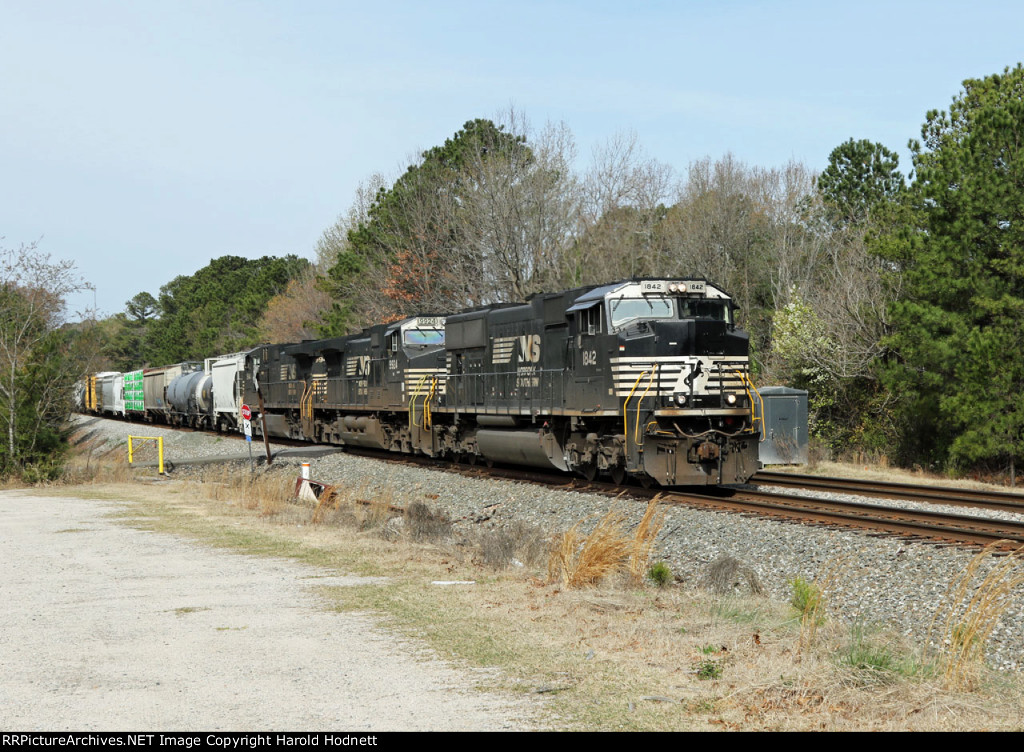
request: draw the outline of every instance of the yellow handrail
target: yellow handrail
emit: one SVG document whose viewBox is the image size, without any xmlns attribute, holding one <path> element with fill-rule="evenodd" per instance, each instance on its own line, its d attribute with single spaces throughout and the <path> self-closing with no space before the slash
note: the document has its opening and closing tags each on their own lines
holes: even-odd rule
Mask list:
<svg viewBox="0 0 1024 752">
<path fill-rule="evenodd" d="M 409 406 L 409 421 L 410 429 L 414 426 L 423 428 L 423 426 L 415 422 L 415 402 L 416 398 L 419 394 L 420 387 L 427 377 L 427 374 L 422 374 L 415 387 L 411 391 Z"/>
<path fill-rule="evenodd" d="M 652 384 L 653 384 L 658 367 L 656 363 L 653 368 L 646 388 L 641 396 L 639 397 L 637 405 L 637 412 L 635 428 L 634 442 L 640 447 L 643 443 L 640 438 L 639 426 L 640 418 L 640 406 L 650 390 Z"/>
<path fill-rule="evenodd" d="M 305 385 L 303 394 L 300 400 L 300 416 L 302 420 L 312 420 L 312 403 L 314 388 L 314 381 L 312 380 Z"/>
<path fill-rule="evenodd" d="M 624 434 L 628 442 L 628 418 L 627 414 L 629 401 L 630 401 L 639 384 L 641 379 L 648 374 L 648 371 L 643 371 L 638 377 L 624 403 L 623 413 L 624 421 Z"/>
<path fill-rule="evenodd" d="M 430 429 L 432 425 L 432 415 L 430 407 L 430 403 L 433 398 L 437 383 L 437 378 L 433 376 L 430 389 L 424 400 L 423 414 L 424 416 L 424 429 Z"/>
<path fill-rule="evenodd" d="M 763 417 L 764 413 L 764 408 L 763 399 L 747 373 L 734 369 L 730 369 L 739 376 L 749 400 L 751 409 L 751 429 L 760 421 L 762 426 L 761 435 L 762 433 L 761 443 L 765 440 L 763 427 L 764 423 Z M 756 396 L 761 408 L 759 416 L 754 408 L 754 396 Z"/>
<path fill-rule="evenodd" d="M 628 405 L 640 382 L 642 378 L 652 372 L 644 370 L 638 377 L 624 403 L 623 411 L 624 427 L 624 435 L 625 447 L 628 451 L 628 439 L 629 435 L 628 426 Z"/>
</svg>

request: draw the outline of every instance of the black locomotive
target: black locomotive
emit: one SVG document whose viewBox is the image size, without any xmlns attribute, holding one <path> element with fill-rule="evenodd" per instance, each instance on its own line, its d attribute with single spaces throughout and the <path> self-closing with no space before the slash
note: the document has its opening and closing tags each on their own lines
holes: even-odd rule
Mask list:
<svg viewBox="0 0 1024 752">
<path fill-rule="evenodd" d="M 734 303 L 721 289 L 703 279 L 663 280 L 645 279 L 537 295 L 525 303 L 494 305 L 447 316 L 421 316 L 371 327 L 354 336 L 256 348 L 246 356 L 246 402 L 254 406 L 262 396 L 268 434 L 319 442 L 344 444 L 448 458 L 512 463 L 571 471 L 591 479 L 601 474 L 621 483 L 627 476 L 667 486 L 743 483 L 757 470 L 760 433 L 755 425 L 754 400 L 759 398 L 749 376 L 748 336 L 734 325 Z"/>
</svg>

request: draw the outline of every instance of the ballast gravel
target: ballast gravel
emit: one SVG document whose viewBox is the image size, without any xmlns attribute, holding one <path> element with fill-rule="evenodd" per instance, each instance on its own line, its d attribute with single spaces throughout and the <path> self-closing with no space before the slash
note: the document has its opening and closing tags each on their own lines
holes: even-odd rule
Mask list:
<svg viewBox="0 0 1024 752">
<path fill-rule="evenodd" d="M 925 639 L 951 583 L 963 572 L 977 552 L 887 536 L 678 507 L 665 507 L 665 522 L 658 543 L 658 558 L 667 562 L 682 585 L 699 585 L 711 563 L 723 555 L 733 556 L 754 570 L 771 598 L 788 601 L 794 577 L 812 580 L 833 573 L 830 606 L 836 616 L 850 622 L 892 628 L 919 643 Z M 339 452 L 309 459 L 313 479 L 347 487 L 368 500 L 381 496 L 421 501 L 449 516 L 457 525 L 482 531 L 521 521 L 536 525 L 550 533 L 565 530 L 583 519 L 595 520 L 614 505 L 638 522 L 644 511 L 642 504 L 602 496 L 509 481 L 468 477 L 444 471 L 370 459 Z M 1002 670 L 1020 670 L 1024 665 L 1024 594 L 1019 592 L 990 639 L 989 663 Z M 171 460 L 215 454 L 230 445 L 235 453 L 246 451 L 240 441 L 153 428 L 166 436 Z M 94 419 L 80 419 L 112 441 L 120 441 L 129 432 L 124 424 Z M 301 458 L 281 456 L 274 465 L 295 464 L 296 475 Z M 855 499 L 859 497 L 824 493 L 832 498 Z M 910 506 L 914 503 L 894 500 L 893 505 Z"/>
</svg>

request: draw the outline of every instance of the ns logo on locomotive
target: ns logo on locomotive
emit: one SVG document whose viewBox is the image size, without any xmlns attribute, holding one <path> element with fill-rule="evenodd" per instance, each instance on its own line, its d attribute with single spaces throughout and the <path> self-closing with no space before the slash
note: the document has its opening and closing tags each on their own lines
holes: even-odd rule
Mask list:
<svg viewBox="0 0 1024 752">
<path fill-rule="evenodd" d="M 370 327 L 355 335 L 300 343 L 269 345 L 196 364 L 145 370 L 146 419 L 236 430 L 240 405 L 262 403 L 268 434 L 317 442 L 359 446 L 445 458 L 539 466 L 622 482 L 628 477 L 665 486 L 743 483 L 758 469 L 757 392 L 750 378 L 747 335 L 734 325 L 734 303 L 722 289 L 702 279 L 636 280 L 535 295 L 524 303 L 487 306 L 446 316 L 426 315 Z M 98 385 L 86 386 L 85 409 L 107 412 Z M 180 367 L 174 380 L 149 387 L 150 373 Z"/>
</svg>

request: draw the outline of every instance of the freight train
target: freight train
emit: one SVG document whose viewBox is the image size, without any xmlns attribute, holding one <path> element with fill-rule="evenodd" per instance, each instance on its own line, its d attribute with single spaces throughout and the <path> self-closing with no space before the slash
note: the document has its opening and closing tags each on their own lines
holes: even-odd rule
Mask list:
<svg viewBox="0 0 1024 752">
<path fill-rule="evenodd" d="M 754 402 L 760 399 L 750 376 L 747 335 L 734 324 L 735 304 L 723 290 L 704 279 L 636 279 L 533 296 L 525 303 L 490 305 L 449 315 L 423 315 L 369 327 L 358 334 L 322 340 L 260 346 L 246 352 L 122 374 L 106 372 L 89 377 L 81 394 L 83 410 L 180 425 L 239 431 L 241 404 L 246 403 L 254 410 L 252 425 L 272 436 L 425 455 L 452 460 L 497 462 L 557 469 L 593 479 L 601 475 L 621 484 L 628 478 L 665 486 L 735 484 L 744 482 L 758 469 L 759 417 Z"/>
</svg>

